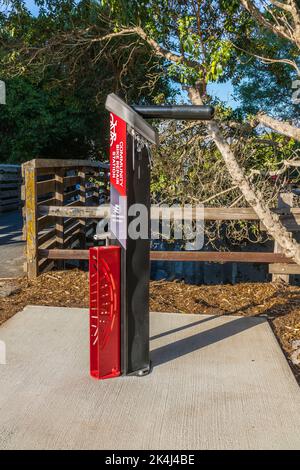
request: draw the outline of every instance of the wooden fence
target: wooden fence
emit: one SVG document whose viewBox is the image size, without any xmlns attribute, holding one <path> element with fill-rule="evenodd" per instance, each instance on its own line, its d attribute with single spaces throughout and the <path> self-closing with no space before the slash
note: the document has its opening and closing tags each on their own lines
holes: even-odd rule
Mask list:
<svg viewBox="0 0 300 470">
<path fill-rule="evenodd" d="M 292 265 L 290 268 L 286 267 L 286 273 L 290 269 L 292 274 L 300 273 L 300 267 L 282 253 L 264 252 L 233 252 L 185 251 L 151 251 L 151 260 L 186 261 L 237 262 L 266 263 L 282 263 L 285 265 Z M 97 207 L 58 207 L 50 206 L 43 208 L 43 213 L 53 217 L 93 219 L 101 219 L 110 215 L 110 211 L 109 204 Z M 231 220 L 258 221 L 258 217 L 252 208 L 229 208 L 219 207 L 211 208 L 204 208 L 204 221 L 227 221 Z M 42 251 L 43 256 L 52 259 L 88 259 L 88 250 L 67 250 L 50 249 Z M 291 209 L 290 214 L 284 214 L 282 209 L 274 209 L 274 212 L 278 213 L 284 225 L 290 230 L 300 230 L 300 208 Z M 171 220 L 181 220 L 182 216 L 181 210 L 171 210 Z M 153 207 L 151 215 L 152 219 L 160 218 L 160 212 L 159 207 Z M 192 209 L 190 215 L 186 210 L 185 215 L 190 219 L 196 219 L 196 215 Z M 281 266 L 278 272 L 279 273 L 283 272 Z"/>
<path fill-rule="evenodd" d="M 57 265 L 62 268 L 61 256 L 55 259 L 46 255 L 52 249 L 65 252 L 76 247 L 80 249 L 86 249 L 89 235 L 93 233 L 97 222 L 97 218 L 75 217 L 66 217 L 61 214 L 57 215 L 52 215 L 53 208 L 60 209 L 82 208 L 88 210 L 102 203 L 107 202 L 109 194 L 108 187 L 108 165 L 82 160 L 37 159 L 27 162 L 21 166 L 24 180 L 22 195 L 24 202 L 24 237 L 26 241 L 26 264 L 28 277 L 33 278 Z M 66 255 L 63 259 L 69 259 Z"/>
<path fill-rule="evenodd" d="M 15 210 L 21 208 L 21 186 L 22 182 L 21 173 L 21 165 L 8 165 L 4 164 L 0 166 L 0 213 L 3 212 Z"/>
<path fill-rule="evenodd" d="M 88 236 L 94 233 L 97 221 L 109 215 L 108 165 L 82 160 L 33 160 L 23 165 L 24 186 L 23 195 L 25 202 L 24 213 L 25 223 L 27 271 L 29 277 L 35 277 L 56 265 L 62 269 L 64 260 L 88 260 Z M 289 274 L 300 274 L 300 267 L 280 252 L 280 248 L 275 245 L 274 252 L 256 252 L 160 251 L 151 251 L 151 260 L 186 261 L 267 263 L 274 280 L 281 276 L 287 282 Z M 252 208 L 239 208 L 209 207 L 204 209 L 204 221 L 225 221 L 229 220 L 258 221 L 258 217 Z M 290 232 L 300 231 L 300 208 L 293 208 L 290 192 L 280 196 L 278 207 L 273 211 L 280 215 L 281 220 Z M 174 220 L 182 219 L 181 209 L 172 208 L 170 216 Z M 152 219 L 160 219 L 162 208 L 154 207 L 151 214 Z M 195 219 L 197 215 L 192 208 L 190 214 L 184 213 L 190 218 Z M 265 228 L 260 224 L 261 231 Z"/>
</svg>

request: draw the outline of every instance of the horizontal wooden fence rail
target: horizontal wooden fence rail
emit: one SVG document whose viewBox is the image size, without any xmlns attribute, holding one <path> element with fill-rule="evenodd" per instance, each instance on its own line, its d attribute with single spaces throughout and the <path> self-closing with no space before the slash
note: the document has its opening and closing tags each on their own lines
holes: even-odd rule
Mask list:
<svg viewBox="0 0 300 470">
<path fill-rule="evenodd" d="M 195 261 L 216 262 L 220 263 L 229 262 L 256 263 L 281 263 L 294 264 L 292 260 L 284 256 L 283 254 L 267 252 L 219 252 L 203 251 L 199 252 L 195 251 L 151 251 L 150 256 L 152 261 Z M 59 250 L 55 249 L 45 250 L 39 250 L 40 256 L 50 259 L 66 259 L 89 260 L 89 250 Z"/>
<path fill-rule="evenodd" d="M 3 212 L 15 210 L 21 208 L 21 186 L 22 182 L 21 171 L 21 165 L 8 165 L 4 164 L 0 166 L 0 213 Z"/>
<path fill-rule="evenodd" d="M 100 219 L 104 217 L 109 217 L 110 213 L 110 206 L 105 204 L 98 207 L 67 207 L 47 206 L 41 205 L 39 208 L 39 212 L 44 215 L 77 218 L 77 217 L 88 218 L 96 218 Z M 260 220 L 252 208 L 233 208 L 213 207 L 211 208 L 204 208 L 203 215 L 203 220 L 209 221 L 211 220 L 218 221 L 235 220 L 254 221 Z M 293 222 L 294 225 L 299 224 L 297 232 L 300 228 L 300 208 L 296 208 L 292 209 L 290 214 L 283 214 L 283 211 L 275 207 L 272 211 L 278 214 L 286 226 Z M 170 218 L 173 220 L 182 220 L 182 212 L 181 208 L 170 208 Z M 199 211 L 197 215 L 196 209 L 187 209 L 185 213 L 186 219 L 202 220 L 202 216 L 199 216 Z M 151 219 L 160 218 L 163 209 L 158 206 L 151 206 Z"/>
</svg>

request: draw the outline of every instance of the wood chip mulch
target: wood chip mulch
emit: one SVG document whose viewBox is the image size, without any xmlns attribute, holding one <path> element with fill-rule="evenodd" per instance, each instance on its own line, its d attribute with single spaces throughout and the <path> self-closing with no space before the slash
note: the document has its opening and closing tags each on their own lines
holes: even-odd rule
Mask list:
<svg viewBox="0 0 300 470">
<path fill-rule="evenodd" d="M 150 307 L 152 311 L 190 313 L 218 315 L 266 316 L 288 360 L 298 382 L 300 385 L 300 287 L 268 283 L 247 283 L 231 285 L 194 286 L 180 282 L 152 281 L 150 285 Z M 5 321 L 28 305 L 41 305 L 75 307 L 88 307 L 89 300 L 88 273 L 76 269 L 67 271 L 53 271 L 42 275 L 34 280 L 29 280 L 25 277 L 8 281 L 0 280 L 0 324 Z"/>
</svg>

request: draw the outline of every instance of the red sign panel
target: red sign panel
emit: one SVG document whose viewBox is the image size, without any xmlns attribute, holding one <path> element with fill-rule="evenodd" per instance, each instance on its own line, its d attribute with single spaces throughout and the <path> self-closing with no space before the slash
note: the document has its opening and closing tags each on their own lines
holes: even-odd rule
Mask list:
<svg viewBox="0 0 300 470">
<path fill-rule="evenodd" d="M 92 377 L 99 379 L 104 379 L 120 376 L 120 370 L 120 247 L 116 246 L 109 246 L 107 247 L 96 247 L 90 248 L 90 372 Z"/>
<path fill-rule="evenodd" d="M 126 196 L 126 126 L 127 128 L 126 122 L 114 114 L 110 112 L 110 182 L 115 188 L 121 196 Z"/>
</svg>

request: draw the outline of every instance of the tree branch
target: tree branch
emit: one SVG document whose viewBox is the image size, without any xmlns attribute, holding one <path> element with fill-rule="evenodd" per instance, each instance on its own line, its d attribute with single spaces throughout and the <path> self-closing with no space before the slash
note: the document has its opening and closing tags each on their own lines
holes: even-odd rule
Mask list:
<svg viewBox="0 0 300 470">
<path fill-rule="evenodd" d="M 293 8 L 291 4 L 282 3 L 281 1 L 273 0 L 269 0 L 271 4 L 272 4 L 277 7 L 290 13 L 292 13 Z"/>
<path fill-rule="evenodd" d="M 172 62 L 179 64 L 185 64 L 191 67 L 199 69 L 201 68 L 201 65 L 196 61 L 186 58 L 182 55 L 177 54 L 166 49 L 154 40 L 148 36 L 142 28 L 137 26 L 133 28 L 124 28 L 117 32 L 110 33 L 100 37 L 92 38 L 82 38 L 77 41 L 78 46 L 80 44 L 102 42 L 109 41 L 114 38 L 123 36 L 132 35 L 137 35 L 150 45 L 154 51 L 156 55 L 164 58 Z M 74 46 L 74 44 L 70 44 L 70 46 Z"/>
<path fill-rule="evenodd" d="M 264 57 L 241 48 L 233 43 L 232 43 L 235 48 L 245 53 L 246 54 L 256 58 L 260 60 L 264 63 L 283 63 L 289 65 L 295 69 L 299 77 L 300 77 L 300 69 L 296 63 L 295 61 L 288 59 L 283 58 L 281 59 L 270 58 Z"/>
<path fill-rule="evenodd" d="M 177 64 L 185 64 L 191 67 L 199 69 L 202 67 L 197 61 L 191 60 L 182 56 L 169 51 L 163 47 L 158 43 L 147 35 L 145 31 L 141 27 L 137 27 L 132 29 L 147 43 L 152 47 L 157 55 Z"/>
<path fill-rule="evenodd" d="M 287 136 L 296 140 L 300 142 L 300 129 L 286 122 L 279 121 L 269 116 L 264 113 L 258 113 L 255 117 L 256 122 L 268 127 L 279 133 Z"/>
<path fill-rule="evenodd" d="M 245 9 L 252 15 L 254 19 L 256 19 L 259 24 L 268 29 L 278 36 L 291 41 L 295 43 L 300 48 L 300 38 L 299 33 L 295 30 L 295 34 L 291 34 L 286 28 L 282 26 L 278 23 L 274 24 L 267 20 L 260 10 L 256 6 L 251 0 L 240 0 Z M 295 22 L 298 16 L 299 16 L 293 7 L 293 13 L 291 13 Z M 277 4 L 282 3 L 280 2 L 276 2 Z M 290 8 L 292 8 L 290 3 Z M 274 1 L 270 3 L 274 3 Z"/>
<path fill-rule="evenodd" d="M 208 133 L 215 143 L 222 156 L 233 181 L 234 185 L 238 186 L 245 199 L 254 210 L 265 226 L 268 232 L 277 242 L 283 249 L 285 255 L 294 259 L 296 263 L 300 265 L 300 247 L 295 240 L 291 238 L 287 230 L 282 224 L 277 215 L 273 213 L 264 202 L 260 193 L 254 190 L 250 181 L 247 177 L 237 161 L 235 156 L 230 146 L 221 133 L 218 124 L 213 120 L 207 123 Z M 189 96 L 192 103 L 198 105 L 203 104 L 201 96 L 197 88 L 191 87 L 189 90 Z"/>
</svg>

